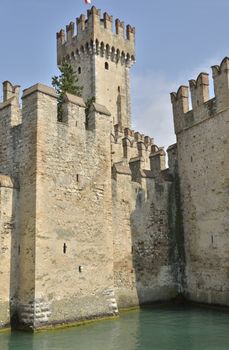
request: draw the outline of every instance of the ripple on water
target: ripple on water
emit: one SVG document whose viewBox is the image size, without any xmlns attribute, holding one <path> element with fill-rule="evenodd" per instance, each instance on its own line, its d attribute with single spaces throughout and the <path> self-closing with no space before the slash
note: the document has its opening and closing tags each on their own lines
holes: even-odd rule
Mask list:
<svg viewBox="0 0 229 350">
<path fill-rule="evenodd" d="M 0 350 L 109 350 L 229 350 L 229 313 L 213 310 L 184 307 L 164 307 L 162 308 L 152 308 L 125 313 L 121 315 L 120 319 L 109 321 L 105 321 L 80 327 L 63 330 L 58 330 L 50 332 L 44 332 L 33 335 L 29 334 L 16 332 L 11 334 L 0 334 Z"/>
</svg>

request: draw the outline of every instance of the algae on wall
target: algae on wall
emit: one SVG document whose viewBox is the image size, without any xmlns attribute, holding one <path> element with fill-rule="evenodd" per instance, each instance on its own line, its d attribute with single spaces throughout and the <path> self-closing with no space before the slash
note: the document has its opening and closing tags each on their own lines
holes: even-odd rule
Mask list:
<svg viewBox="0 0 229 350">
<path fill-rule="evenodd" d="M 169 258 L 173 271 L 172 271 L 176 282 L 178 294 L 183 294 L 185 283 L 185 254 L 184 237 L 183 218 L 181 205 L 180 186 L 180 181 L 179 176 L 176 168 L 173 177 L 173 182 L 169 188 L 168 201 L 168 228 L 170 245 L 169 254 Z"/>
</svg>

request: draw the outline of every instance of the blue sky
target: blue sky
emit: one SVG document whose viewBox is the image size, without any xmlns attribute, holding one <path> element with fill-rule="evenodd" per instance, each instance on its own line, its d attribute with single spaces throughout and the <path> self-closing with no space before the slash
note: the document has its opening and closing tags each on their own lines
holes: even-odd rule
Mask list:
<svg viewBox="0 0 229 350">
<path fill-rule="evenodd" d="M 146 133 L 155 138 L 157 144 L 167 146 L 175 141 L 173 131 L 172 116 L 169 93 L 182 84 L 187 84 L 188 80 L 196 77 L 200 71 L 210 71 L 210 65 L 219 64 L 222 59 L 229 54 L 229 0 L 162 0 L 158 1 L 152 0 L 92 0 L 93 5 L 115 16 L 136 27 L 136 37 L 137 61 L 131 73 L 132 81 L 132 96 L 133 124 L 135 129 Z M 84 4 L 84 0 L 13 0 L 0 0 L 1 4 L 0 23 L 1 38 L 0 75 L 0 81 L 8 80 L 20 85 L 24 89 L 38 82 L 50 84 L 52 75 L 57 74 L 56 61 L 56 44 L 55 35 L 57 31 L 86 11 L 88 7 Z"/>
</svg>

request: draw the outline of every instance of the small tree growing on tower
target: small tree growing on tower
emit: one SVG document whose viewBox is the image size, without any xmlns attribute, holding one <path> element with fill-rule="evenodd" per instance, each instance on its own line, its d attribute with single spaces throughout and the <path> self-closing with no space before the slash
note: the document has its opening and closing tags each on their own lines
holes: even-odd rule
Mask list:
<svg viewBox="0 0 229 350">
<path fill-rule="evenodd" d="M 82 93 L 83 87 L 79 86 L 78 83 L 78 79 L 76 74 L 73 70 L 72 66 L 68 63 L 63 63 L 63 65 L 59 67 L 59 69 L 61 73 L 59 76 L 53 76 L 52 79 L 52 85 L 55 89 L 57 93 L 58 105 L 58 121 L 62 121 L 63 115 L 63 108 L 62 108 L 64 100 L 64 96 L 66 92 L 81 97 Z"/>
</svg>

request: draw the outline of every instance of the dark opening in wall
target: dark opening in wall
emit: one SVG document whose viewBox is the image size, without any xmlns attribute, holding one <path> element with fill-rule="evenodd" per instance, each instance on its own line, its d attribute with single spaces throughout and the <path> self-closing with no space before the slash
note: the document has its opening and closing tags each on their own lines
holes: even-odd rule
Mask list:
<svg viewBox="0 0 229 350">
<path fill-rule="evenodd" d="M 108 70 L 109 70 L 109 66 L 108 62 L 105 62 L 105 69 Z"/>
<path fill-rule="evenodd" d="M 78 67 L 78 74 L 81 74 L 81 67 Z"/>
<path fill-rule="evenodd" d="M 77 174 L 76 177 L 76 181 L 79 182 L 79 174 Z"/>
<path fill-rule="evenodd" d="M 120 86 L 118 86 L 118 87 L 118 91 L 120 94 L 121 90 Z"/>
<path fill-rule="evenodd" d="M 64 243 L 63 248 L 63 253 L 66 254 L 67 247 L 66 243 Z"/>
</svg>

